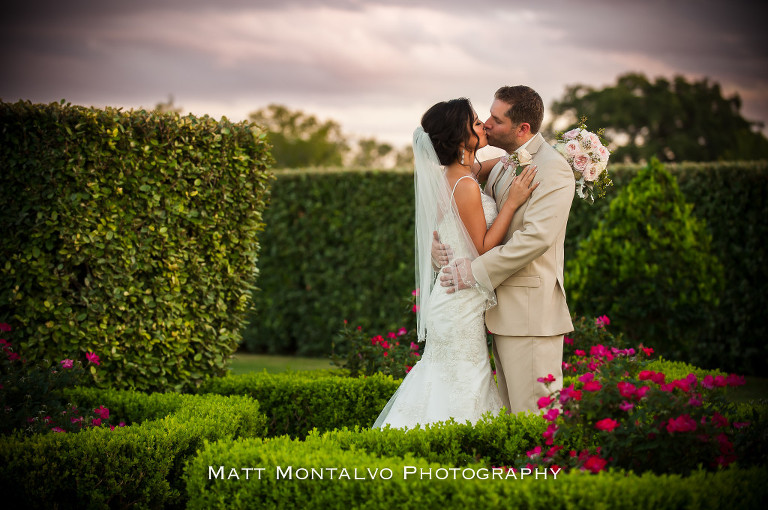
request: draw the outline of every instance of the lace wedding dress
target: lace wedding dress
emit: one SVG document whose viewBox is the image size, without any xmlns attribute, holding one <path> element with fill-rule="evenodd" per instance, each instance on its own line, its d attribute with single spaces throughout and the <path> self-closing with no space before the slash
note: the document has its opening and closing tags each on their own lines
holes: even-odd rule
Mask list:
<svg viewBox="0 0 768 510">
<path fill-rule="evenodd" d="M 484 323 L 485 297 L 471 289 L 449 294 L 440 283 L 434 285 L 429 298 L 430 312 L 426 318 L 426 342 L 424 354 L 408 374 L 382 411 L 372 427 L 379 428 L 389 425 L 394 428 L 413 428 L 453 418 L 459 423 L 469 422 L 474 423 L 486 413 L 498 414 L 502 404 L 491 370 Z M 455 212 L 450 212 L 437 224 L 440 241 L 453 247 L 462 247 L 460 219 Z M 491 225 L 497 215 L 495 200 L 480 191 L 487 227 Z M 454 249 L 455 258 L 470 256 L 459 249 Z"/>
</svg>

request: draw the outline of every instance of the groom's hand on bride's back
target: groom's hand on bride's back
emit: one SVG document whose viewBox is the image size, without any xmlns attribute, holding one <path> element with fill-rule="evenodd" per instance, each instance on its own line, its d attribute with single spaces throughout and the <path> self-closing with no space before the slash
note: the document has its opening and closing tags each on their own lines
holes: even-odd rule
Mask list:
<svg viewBox="0 0 768 510">
<path fill-rule="evenodd" d="M 449 262 L 453 257 L 453 252 L 449 245 L 443 244 L 440 241 L 439 236 L 437 231 L 433 231 L 433 238 L 431 248 L 431 256 L 433 265 L 436 270 L 438 270 L 442 267 L 447 266 Z"/>
<path fill-rule="evenodd" d="M 449 294 L 453 293 L 457 290 L 461 290 L 475 286 L 476 281 L 472 273 L 471 260 L 466 258 L 460 258 L 454 260 L 447 266 L 442 269 L 440 276 L 441 285 L 448 288 L 446 292 Z"/>
</svg>

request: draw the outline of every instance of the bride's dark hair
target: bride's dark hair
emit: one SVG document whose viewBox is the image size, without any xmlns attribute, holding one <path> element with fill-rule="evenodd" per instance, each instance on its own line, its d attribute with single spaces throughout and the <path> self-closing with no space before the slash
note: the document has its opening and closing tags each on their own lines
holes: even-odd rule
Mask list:
<svg viewBox="0 0 768 510">
<path fill-rule="evenodd" d="M 459 148 L 463 143 L 465 147 L 470 148 L 470 138 L 473 137 L 476 141 L 473 152 L 476 152 L 479 146 L 480 139 L 471 127 L 474 120 L 473 108 L 470 101 L 465 97 L 437 103 L 426 111 L 422 117 L 421 126 L 430 138 L 441 165 L 446 166 L 458 160 L 459 156 Z"/>
</svg>

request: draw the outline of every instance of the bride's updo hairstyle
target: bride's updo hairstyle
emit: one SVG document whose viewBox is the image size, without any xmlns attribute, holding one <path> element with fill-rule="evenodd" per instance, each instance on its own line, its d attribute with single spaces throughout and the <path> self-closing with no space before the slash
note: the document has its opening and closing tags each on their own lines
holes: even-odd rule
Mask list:
<svg viewBox="0 0 768 510">
<path fill-rule="evenodd" d="M 475 138 L 475 143 L 473 152 L 477 150 L 480 142 L 479 138 L 471 127 L 474 120 L 474 112 L 470 101 L 465 97 L 437 103 L 426 111 L 421 120 L 421 126 L 430 138 L 441 165 L 446 166 L 451 164 L 459 159 L 459 152 L 461 144 L 470 149 L 470 138 Z"/>
</svg>

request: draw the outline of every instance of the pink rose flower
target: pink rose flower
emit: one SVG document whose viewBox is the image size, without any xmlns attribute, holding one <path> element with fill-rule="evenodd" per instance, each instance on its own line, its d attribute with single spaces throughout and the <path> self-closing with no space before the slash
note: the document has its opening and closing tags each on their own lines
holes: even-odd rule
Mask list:
<svg viewBox="0 0 768 510">
<path fill-rule="evenodd" d="M 634 404 L 630 402 L 626 401 L 622 401 L 622 402 L 619 406 L 619 408 L 623 411 L 627 412 L 634 408 Z"/>
<path fill-rule="evenodd" d="M 63 359 L 65 360 L 61 360 L 60 363 L 62 367 L 62 369 L 71 369 L 73 366 L 73 360 L 69 359 Z"/>
<path fill-rule="evenodd" d="M 595 321 L 597 327 L 604 327 L 611 324 L 610 323 L 611 321 L 607 315 L 603 315 L 596 318 Z"/>
<path fill-rule="evenodd" d="M 592 182 L 596 181 L 600 174 L 602 170 L 597 164 L 592 163 L 587 165 L 585 169 L 582 173 L 583 177 L 586 182 Z"/>
<path fill-rule="evenodd" d="M 94 353 L 92 352 L 88 352 L 87 354 L 86 352 L 86 357 L 89 363 L 92 363 L 96 365 L 100 365 L 100 357 Z"/>
<path fill-rule="evenodd" d="M 553 408 L 548 411 L 543 417 L 544 420 L 552 422 L 556 421 L 560 411 L 556 408 Z"/>
<path fill-rule="evenodd" d="M 548 406 L 553 402 L 552 398 L 548 396 L 545 396 L 538 399 L 537 403 L 539 410 Z"/>
<path fill-rule="evenodd" d="M 413 289 L 412 294 L 414 296 L 419 296 L 420 292 L 420 289 L 418 288 L 414 290 Z"/>
<path fill-rule="evenodd" d="M 541 446 L 536 446 L 533 450 L 527 451 L 526 454 L 529 458 L 532 458 L 541 454 L 542 449 Z"/>
<path fill-rule="evenodd" d="M 579 135 L 580 131 L 580 129 L 576 128 L 564 133 L 563 138 L 566 139 L 574 139 Z"/>
<path fill-rule="evenodd" d="M 391 339 L 397 338 L 396 337 L 397 335 L 393 332 L 388 332 L 387 337 Z"/>
<path fill-rule="evenodd" d="M 619 390 L 620 395 L 624 398 L 630 398 L 634 397 L 637 393 L 637 388 L 631 383 L 625 381 L 617 382 L 617 386 Z"/>
<path fill-rule="evenodd" d="M 595 426 L 598 430 L 611 432 L 621 424 L 619 422 L 610 418 L 605 418 L 596 422 Z"/>
<path fill-rule="evenodd" d="M 603 459 L 598 456 L 590 456 L 587 460 L 584 465 L 584 469 L 588 470 L 594 474 L 604 470 L 607 463 L 607 461 Z"/>
<path fill-rule="evenodd" d="M 406 335 L 407 331 L 405 328 L 400 328 L 397 333 L 398 336 Z"/>
<path fill-rule="evenodd" d="M 711 420 L 715 427 L 719 428 L 728 427 L 729 423 L 728 419 L 719 413 L 715 412 L 711 419 Z"/>
<path fill-rule="evenodd" d="M 99 418 L 95 418 L 93 419 L 92 420 L 92 425 L 96 427 L 101 425 L 101 419 Z"/>
<path fill-rule="evenodd" d="M 547 377 L 541 377 L 537 379 L 538 382 L 543 383 L 551 383 L 555 381 L 555 377 L 551 374 L 548 374 Z"/>
<path fill-rule="evenodd" d="M 99 418 L 105 419 L 105 420 L 109 418 L 109 409 L 101 405 L 98 409 L 94 409 L 94 413 L 99 416 L 101 417 Z"/>
<path fill-rule="evenodd" d="M 9 332 L 11 331 L 11 327 L 6 323 L 0 323 L 0 331 L 3 332 Z"/>
<path fill-rule="evenodd" d="M 574 140 L 570 140 L 570 141 L 566 143 L 564 148 L 566 155 L 570 157 L 574 157 L 581 153 L 581 148 L 578 142 Z"/>
<path fill-rule="evenodd" d="M 598 381 L 590 381 L 586 383 L 585 383 L 583 387 L 584 392 L 585 391 L 594 392 L 598 391 L 602 389 L 602 384 Z"/>
<path fill-rule="evenodd" d="M 697 426 L 696 421 L 689 416 L 690 415 L 685 414 L 673 419 L 670 418 L 666 426 L 667 431 L 671 434 L 679 432 L 690 432 L 695 431 Z"/>
</svg>

